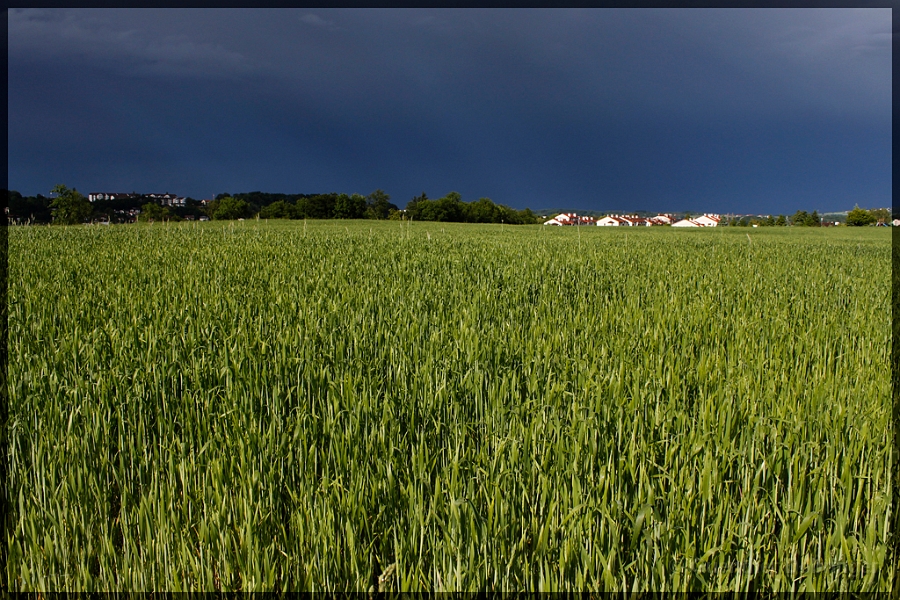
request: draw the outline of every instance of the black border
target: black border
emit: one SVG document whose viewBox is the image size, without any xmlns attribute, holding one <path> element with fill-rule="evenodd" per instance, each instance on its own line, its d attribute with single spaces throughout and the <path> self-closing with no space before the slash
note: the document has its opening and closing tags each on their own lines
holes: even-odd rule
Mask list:
<svg viewBox="0 0 900 600">
<path fill-rule="evenodd" d="M 251 3 L 246 0 L 220 0 L 214 3 L 200 0 L 155 2 L 101 1 L 78 3 L 63 0 L 25 1 L 16 2 L 15 8 L 131 8 L 243 8 L 247 7 L 346 8 L 540 8 L 548 7 L 591 8 L 894 8 L 894 4 L 883 0 L 790 0 L 786 2 L 742 0 L 697 0 L 689 1 L 667 0 L 566 0 L 557 4 L 546 0 L 534 0 L 511 2 L 482 2 L 470 0 L 440 0 L 424 2 L 414 0 L 370 1 L 352 0 L 296 1 L 290 2 L 269 0 Z M 891 497 L 892 507 L 887 562 L 893 573 L 893 586 L 889 597 L 900 599 L 900 458 L 900 227 L 892 229 L 892 316 L 891 361 L 892 402 Z M 7 534 L 9 530 L 8 459 L 8 222 L 4 218 L 0 224 L 0 350 L 0 519 L 3 529 L 0 545 L 0 596 L 7 597 Z M 897 104 L 892 105 L 892 172 L 898 172 L 898 144 L 897 140 L 898 118 Z M 133 594 L 149 598 L 204 597 L 208 594 Z M 13 594 L 13 597 L 46 598 L 66 598 L 71 594 Z M 4 11 L 3 48 L 8 61 L 8 8 Z M 896 40 L 900 27 L 900 11 L 892 14 L 892 38 Z M 892 73 L 900 66 L 898 47 L 892 43 Z M 8 167 L 3 173 L 2 188 L 8 190 Z M 367 598 L 368 594 L 341 594 L 346 597 Z M 897 97 L 898 85 L 892 80 L 893 97 Z M 900 212 L 892 207 L 892 218 L 900 217 Z M 85 594 L 99 598 L 113 594 Z M 702 597 L 715 597 L 721 594 L 698 594 Z M 3 125 L 8 134 L 8 113 Z M 590 598 L 600 598 L 605 594 L 590 594 Z M 728 597 L 738 597 L 742 594 L 728 594 Z M 318 594 L 300 594 L 297 596 L 314 596 Z M 506 597 L 531 596 L 511 594 Z M 211 595 L 220 598 L 234 595 Z M 256 594 L 260 597 L 271 594 Z"/>
</svg>

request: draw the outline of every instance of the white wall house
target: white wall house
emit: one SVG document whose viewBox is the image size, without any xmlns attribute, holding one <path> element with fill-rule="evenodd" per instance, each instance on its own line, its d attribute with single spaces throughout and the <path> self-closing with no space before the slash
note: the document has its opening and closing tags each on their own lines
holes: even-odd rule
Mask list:
<svg viewBox="0 0 900 600">
<path fill-rule="evenodd" d="M 649 226 L 653 224 L 647 219 L 633 215 L 610 215 L 599 220 L 595 223 L 599 226 Z"/>
<path fill-rule="evenodd" d="M 716 227 L 722 218 L 716 214 L 705 214 L 701 216 L 693 219 L 684 219 L 673 224 L 672 227 Z"/>
<path fill-rule="evenodd" d="M 713 227 L 717 226 L 721 219 L 720 215 L 716 214 L 705 214 L 693 220 L 695 220 L 703 226 Z"/>
<path fill-rule="evenodd" d="M 143 197 L 158 202 L 163 206 L 185 206 L 187 200 L 174 194 L 165 193 L 167 194 L 144 194 Z M 116 200 L 142 197 L 140 194 L 130 193 L 90 193 L 88 196 L 89 201 L 94 202 L 98 200 Z"/>
<path fill-rule="evenodd" d="M 88 198 L 90 202 L 94 202 L 98 200 L 113 200 L 126 199 L 136 197 L 136 194 L 128 193 L 89 193 Z"/>
<path fill-rule="evenodd" d="M 179 197 L 174 194 L 164 193 L 166 194 L 148 194 L 146 196 L 158 202 L 163 206 L 185 206 L 185 197 Z"/>
<path fill-rule="evenodd" d="M 584 216 L 579 216 L 575 213 L 561 213 L 555 217 L 544 222 L 544 225 L 554 225 L 558 226 L 567 225 L 593 225 L 595 221 L 594 217 Z"/>
<path fill-rule="evenodd" d="M 609 215 L 601 219 L 597 220 L 596 225 L 599 226 L 618 226 L 627 225 L 622 218 L 615 216 Z"/>
<path fill-rule="evenodd" d="M 576 215 L 573 212 L 572 214 L 566 213 L 562 213 L 544 222 L 544 225 L 553 225 L 558 226 L 569 225 L 573 224 L 573 221 Z"/>
</svg>

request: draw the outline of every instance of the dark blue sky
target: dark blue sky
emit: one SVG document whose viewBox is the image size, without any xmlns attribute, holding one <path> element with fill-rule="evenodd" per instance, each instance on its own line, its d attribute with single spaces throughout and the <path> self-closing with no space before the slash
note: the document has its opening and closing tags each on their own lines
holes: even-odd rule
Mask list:
<svg viewBox="0 0 900 600">
<path fill-rule="evenodd" d="M 423 191 L 433 198 L 457 190 L 467 202 L 483 197 L 518 208 L 791 213 L 798 209 L 826 211 L 892 205 L 891 9 L 500 9 L 248 9 L 9 9 L 8 17 L 8 186 L 25 194 L 46 194 L 58 183 L 88 191 L 171 192 L 198 198 L 255 190 L 292 193 L 387 191 L 399 207 Z"/>
</svg>

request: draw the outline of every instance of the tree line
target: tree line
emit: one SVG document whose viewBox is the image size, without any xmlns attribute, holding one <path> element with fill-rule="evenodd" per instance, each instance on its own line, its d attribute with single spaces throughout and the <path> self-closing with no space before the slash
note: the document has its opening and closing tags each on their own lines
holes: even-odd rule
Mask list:
<svg viewBox="0 0 900 600">
<path fill-rule="evenodd" d="M 113 222 L 129 222 L 135 214 L 140 221 L 159 221 L 207 218 L 215 220 L 233 220 L 257 217 L 261 219 L 380 219 L 443 222 L 527 224 L 542 223 L 541 219 L 528 208 L 519 211 L 486 198 L 464 203 L 459 193 L 451 192 L 439 199 L 429 199 L 425 193 L 411 199 L 403 210 L 391 202 L 389 194 L 379 189 L 368 195 L 335 193 L 319 194 L 290 194 L 255 192 L 234 194 L 222 193 L 206 204 L 188 197 L 184 206 L 164 206 L 147 196 L 136 195 L 132 197 L 91 202 L 74 188 L 58 185 L 51 192 L 51 196 L 25 196 L 14 190 L 7 190 L 9 218 L 17 222 L 75 224 L 93 220 Z M 820 226 L 823 222 L 817 211 L 810 213 L 800 210 L 790 216 L 781 215 L 764 218 L 745 217 L 731 220 L 729 226 Z M 852 226 L 887 224 L 891 218 L 890 210 L 882 208 L 865 210 L 856 205 L 847 215 L 846 224 Z"/>
<path fill-rule="evenodd" d="M 476 201 L 465 203 L 457 192 L 452 192 L 441 198 L 432 200 L 423 192 L 420 196 L 413 198 L 406 206 L 406 216 L 415 221 L 459 222 L 472 223 L 494 223 L 529 224 L 540 223 L 541 219 L 528 208 L 518 211 L 504 205 L 496 204 L 488 198 L 482 198 Z"/>
<path fill-rule="evenodd" d="M 771 215 L 765 218 L 743 217 L 730 220 L 726 225 L 733 226 L 805 226 L 810 227 L 821 226 L 823 222 L 821 217 L 815 209 L 811 214 L 804 210 L 798 210 L 791 216 L 781 215 L 775 216 Z M 887 224 L 891 218 L 891 212 L 885 208 L 872 209 L 866 210 L 857 206 L 847 214 L 846 222 L 847 226 L 863 226 L 875 224 Z"/>
<path fill-rule="evenodd" d="M 775 216 L 770 215 L 765 218 L 742 217 L 733 219 L 728 222 L 728 226 L 822 226 L 822 220 L 817 211 L 809 212 L 802 210 L 798 210 L 794 215 L 790 216 L 781 215 Z"/>
<path fill-rule="evenodd" d="M 233 220 L 257 217 L 261 219 L 361 219 L 488 223 L 531 224 L 542 222 L 529 208 L 519 211 L 484 198 L 471 202 L 464 202 L 456 191 L 432 201 L 423 193 L 409 201 L 404 211 L 391 201 L 390 195 L 379 189 L 368 195 L 336 193 L 318 194 L 286 194 L 255 192 L 235 194 L 223 193 L 206 203 L 187 197 L 184 206 L 163 206 L 155 200 L 140 196 L 91 202 L 74 188 L 58 185 L 52 190 L 50 199 L 41 195 L 26 197 L 15 191 L 7 191 L 9 217 L 20 222 L 74 224 L 92 220 L 122 222 L 131 221 L 135 213 L 139 221 L 176 221 L 206 217 L 215 220 Z"/>
</svg>

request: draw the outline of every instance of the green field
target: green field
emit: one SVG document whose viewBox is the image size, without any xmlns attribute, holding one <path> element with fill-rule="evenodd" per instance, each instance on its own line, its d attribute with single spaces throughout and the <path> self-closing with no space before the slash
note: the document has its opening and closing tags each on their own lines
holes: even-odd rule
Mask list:
<svg viewBox="0 0 900 600">
<path fill-rule="evenodd" d="M 7 581 L 9 590 L 774 590 L 889 590 L 893 584 L 886 550 L 889 533 L 891 245 L 889 229 L 722 228 L 705 230 L 517 227 L 385 222 L 248 222 L 9 228 L 9 492 Z"/>
</svg>

